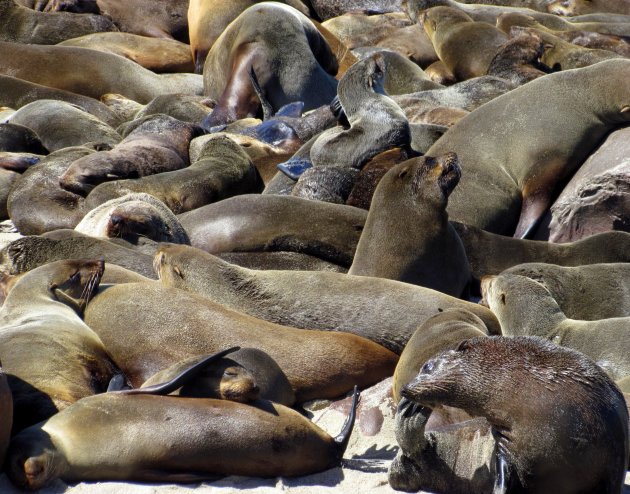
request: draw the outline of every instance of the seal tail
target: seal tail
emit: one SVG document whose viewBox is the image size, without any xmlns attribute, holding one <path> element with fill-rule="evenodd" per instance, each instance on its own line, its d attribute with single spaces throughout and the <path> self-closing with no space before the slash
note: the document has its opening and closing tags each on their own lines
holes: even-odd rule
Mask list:
<svg viewBox="0 0 630 494">
<path fill-rule="evenodd" d="M 350 412 L 339 434 L 333 439 L 338 446 L 337 451 L 337 458 L 340 462 L 348 445 L 356 417 L 356 412 L 358 404 L 360 400 L 360 393 L 356 385 L 353 390 L 352 401 Z"/>
</svg>

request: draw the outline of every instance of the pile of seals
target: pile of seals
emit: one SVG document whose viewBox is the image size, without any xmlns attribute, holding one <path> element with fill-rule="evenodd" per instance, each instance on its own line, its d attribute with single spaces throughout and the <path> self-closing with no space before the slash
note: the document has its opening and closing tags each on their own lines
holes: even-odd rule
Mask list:
<svg viewBox="0 0 630 494">
<path fill-rule="evenodd" d="M 140 0 L 132 6 L 117 0 L 0 0 L 0 219 L 22 238 L 4 243 L 0 255 L 0 465 L 18 489 L 38 490 L 53 481 L 197 482 L 229 475 L 258 477 L 303 476 L 339 467 L 360 409 L 358 390 L 390 383 L 397 449 L 386 476 L 393 489 L 445 493 L 536 493 L 621 492 L 630 453 L 626 393 L 630 393 L 630 199 L 628 126 L 630 119 L 630 9 L 625 1 L 494 0 L 481 4 L 444 0 L 371 1 Z M 308 418 L 311 408 L 347 396 L 347 419 L 339 434 L 333 437 Z"/>
</svg>

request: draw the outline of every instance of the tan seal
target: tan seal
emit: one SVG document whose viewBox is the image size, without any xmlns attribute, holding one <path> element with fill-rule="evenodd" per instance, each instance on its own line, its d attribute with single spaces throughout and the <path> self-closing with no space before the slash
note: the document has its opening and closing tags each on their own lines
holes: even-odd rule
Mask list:
<svg viewBox="0 0 630 494">
<path fill-rule="evenodd" d="M 491 333 L 499 334 L 499 327 L 492 313 L 481 306 L 451 297 L 436 291 L 391 280 L 323 272 L 300 272 L 284 270 L 254 271 L 229 264 L 216 257 L 188 246 L 162 245 L 155 254 L 155 265 L 162 284 L 196 293 L 223 305 L 259 318 L 296 327 L 351 332 L 377 342 L 397 353 L 401 352 L 418 325 L 434 315 L 453 307 L 469 310 L 483 321 Z"/>
<path fill-rule="evenodd" d="M 475 416 L 485 417 L 490 424 L 497 443 L 494 455 L 494 492 L 570 493 L 581 492 L 622 492 L 628 458 L 628 412 L 623 395 L 615 385 L 595 363 L 581 353 L 552 344 L 539 338 L 523 337 L 484 337 L 466 340 L 456 349 L 441 354 L 426 363 L 414 381 L 403 388 L 402 395 L 419 404 L 432 408 L 438 405 L 456 406 Z"/>
</svg>

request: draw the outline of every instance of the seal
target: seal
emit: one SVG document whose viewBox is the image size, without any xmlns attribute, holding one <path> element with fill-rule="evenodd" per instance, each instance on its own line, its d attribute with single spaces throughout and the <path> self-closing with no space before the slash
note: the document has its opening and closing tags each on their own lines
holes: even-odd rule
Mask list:
<svg viewBox="0 0 630 494">
<path fill-rule="evenodd" d="M 144 193 L 132 193 L 119 198 L 110 200 L 87 213 L 74 229 L 89 236 L 121 238 L 133 244 L 138 244 L 138 237 L 148 238 L 157 242 L 190 243 L 188 236 L 172 211 L 162 202 L 154 196 Z"/>
<path fill-rule="evenodd" d="M 541 62 L 541 58 L 545 50 L 545 45 L 543 40 L 539 36 L 534 33 L 528 32 L 519 32 L 518 36 L 512 38 L 499 48 L 498 52 L 489 65 L 487 73 L 513 82 L 517 86 L 522 85 L 546 74 L 551 71 L 545 64 Z"/>
<path fill-rule="evenodd" d="M 45 155 L 49 153 L 48 149 L 43 145 L 40 139 L 34 131 L 28 127 L 22 125 L 9 123 L 2 123 L 0 126 L 0 151 L 7 152 L 26 152 L 41 155 Z"/>
<path fill-rule="evenodd" d="M 39 12 L 25 7 L 12 0 L 0 0 L 0 17 L 3 21 L 0 31 L 0 40 L 18 43 L 53 45 L 68 39 L 92 33 L 107 31 L 115 31 L 116 27 L 108 18 L 99 15 L 87 14 L 79 16 L 64 12 Z"/>
<path fill-rule="evenodd" d="M 36 236 L 26 236 L 13 241 L 4 247 L 0 252 L 0 270 L 5 271 L 12 275 L 19 274 L 54 261 L 69 259 L 79 259 L 87 257 L 104 259 L 108 264 L 115 264 L 140 274 L 148 278 L 155 279 L 156 277 L 152 267 L 152 257 L 142 253 L 126 242 L 116 243 L 103 239 L 86 236 L 72 230 L 55 230 L 56 235 L 67 232 L 73 235 L 58 239 Z"/>
<path fill-rule="evenodd" d="M 0 464 L 4 464 L 5 455 L 9 445 L 13 419 L 13 400 L 10 387 L 9 388 L 7 377 L 0 366 L 0 460 Z"/>
<path fill-rule="evenodd" d="M 360 168 L 371 158 L 380 153 L 394 147 L 410 148 L 411 134 L 408 121 L 402 109 L 390 98 L 386 96 L 383 84 L 387 68 L 385 57 L 378 53 L 369 58 L 358 62 L 350 68 L 339 82 L 338 93 L 340 103 L 349 123 L 349 128 L 338 126 L 321 133 L 314 142 L 310 150 L 310 158 L 313 166 L 338 166 Z"/>
<path fill-rule="evenodd" d="M 500 329 L 492 313 L 485 308 L 432 290 L 391 280 L 318 271 L 304 272 L 284 270 L 255 271 L 231 265 L 214 256 L 190 247 L 178 245 L 161 245 L 156 252 L 154 260 L 161 284 L 195 293 L 235 310 L 269 321 L 298 328 L 343 331 L 356 334 L 374 341 L 399 354 L 420 323 L 434 315 L 453 307 L 465 308 L 479 317 L 493 334 L 500 334 Z"/>
<path fill-rule="evenodd" d="M 333 78 L 338 69 L 338 63 L 328 44 L 309 19 L 297 10 L 287 5 L 263 1 L 247 9 L 228 26 L 211 48 L 205 61 L 203 73 L 205 94 L 218 102 L 213 112 L 203 123 L 207 128 L 257 114 L 260 104 L 250 80 L 250 71 L 255 73 L 259 84 L 274 111 L 294 101 L 303 101 L 307 111 L 329 103 L 336 95 L 337 81 Z"/>
<path fill-rule="evenodd" d="M 162 201 L 175 215 L 194 210 L 229 197 L 241 194 L 262 192 L 263 186 L 262 181 L 256 169 L 243 149 L 227 136 L 214 136 L 205 143 L 197 161 L 185 168 L 138 178 L 104 183 L 94 188 L 86 199 L 86 207 L 94 207 L 112 199 L 131 193 L 147 193 Z M 188 160 L 187 145 L 179 148 Z M 94 168 L 95 173 L 101 173 L 98 169 Z"/>
<path fill-rule="evenodd" d="M 59 43 L 60 46 L 72 46 L 92 49 L 122 56 L 135 62 L 145 68 L 154 72 L 159 73 L 193 72 L 194 68 L 189 46 L 173 39 L 153 38 L 125 32 L 108 32 L 91 34 L 72 38 Z"/>
<path fill-rule="evenodd" d="M 9 170 L 3 169 L 3 167 L 0 171 L 0 219 L 9 219 L 9 215 L 7 205 L 8 200 L 9 192 L 14 183 L 18 181 L 21 177 L 19 173 Z M 2 159 L 0 155 L 0 162 Z"/>
<path fill-rule="evenodd" d="M 102 182 L 143 176 L 181 169 L 189 165 L 188 147 L 191 139 L 203 133 L 201 128 L 193 124 L 187 123 L 165 115 L 152 115 L 136 121 L 128 128 L 123 140 L 110 151 L 105 151 L 79 159 L 70 166 L 59 179 L 60 185 L 67 190 L 86 197 L 91 190 Z"/>
<path fill-rule="evenodd" d="M 287 270 L 310 271 L 327 271 L 343 273 L 347 273 L 347 269 L 337 264 L 320 259 L 316 257 L 301 253 L 282 251 L 277 252 L 228 252 L 217 254 L 220 258 L 231 264 L 254 270 Z"/>
<path fill-rule="evenodd" d="M 112 356 L 133 386 L 137 387 L 156 372 L 188 357 L 212 353 L 231 346 L 244 346 L 257 348 L 269 354 L 278 364 L 289 380 L 299 402 L 317 398 L 332 398 L 345 393 L 355 385 L 367 387 L 392 374 L 398 356 L 378 344 L 352 334 L 314 330 L 308 331 L 270 323 L 236 311 L 197 295 L 155 283 L 125 283 L 104 288 L 89 304 L 85 312 L 85 321 L 101 338 Z M 156 317 L 139 319 L 139 313 L 146 314 L 150 310 Z M 134 306 L 124 302 L 133 293 Z"/>
<path fill-rule="evenodd" d="M 621 14 L 630 16 L 630 6 L 623 0 L 601 1 L 603 0 L 566 0 L 562 1 L 556 0 L 549 3 L 547 7 L 548 11 L 553 14 L 567 16 L 575 16 L 596 13 L 604 13 L 608 12 Z"/>
<path fill-rule="evenodd" d="M 544 31 L 550 30 L 565 31 L 592 31 L 597 33 L 625 37 L 630 36 L 630 17 L 624 16 L 623 20 L 617 22 L 613 19 L 581 18 L 574 17 L 572 23 L 557 16 L 550 16 L 555 19 L 553 23 L 546 22 L 546 18 L 541 19 L 537 16 L 528 15 L 525 13 L 511 12 L 507 12 L 497 17 L 496 23 L 498 28 L 505 32 L 509 32 L 513 26 L 522 26 L 535 28 L 539 28 Z"/>
<path fill-rule="evenodd" d="M 431 40 L 438 56 L 452 74 L 460 81 L 487 74 L 490 63 L 497 53 L 501 45 L 508 41 L 507 35 L 495 27 L 483 22 L 476 22 L 464 12 L 450 7 L 439 6 L 428 9 L 421 16 L 422 23 L 427 34 Z M 465 51 L 466 56 L 462 56 Z"/>
<path fill-rule="evenodd" d="M 84 96 L 67 91 L 44 86 L 26 81 L 13 77 L 4 75 L 0 75 L 0 91 L 2 95 L 1 104 L 18 109 L 32 102 L 44 99 L 51 99 L 68 102 L 95 116 L 105 123 L 113 127 L 118 126 L 123 120 L 104 104 L 92 98 Z"/>
<path fill-rule="evenodd" d="M 143 383 L 142 387 L 131 392 L 143 392 L 147 390 L 151 392 L 162 383 L 170 383 L 185 375 L 186 381 L 177 389 L 168 394 L 190 397 L 216 398 L 247 403 L 260 398 L 287 406 L 294 405 L 295 395 L 287 378 L 275 361 L 265 352 L 252 348 L 239 349 L 235 346 L 227 356 L 225 350 L 219 358 L 201 356 L 191 357 L 173 365 L 166 369 L 157 373 Z M 189 377 L 191 369 L 195 375 Z M 197 369 L 201 364 L 202 368 Z"/>
<path fill-rule="evenodd" d="M 363 231 L 356 248 L 354 260 L 347 274 L 392 279 L 433 289 L 457 297 L 463 296 L 470 279 L 469 265 L 464 247 L 457 233 L 449 222 L 446 210 L 449 196 L 460 180 L 461 172 L 457 157 L 453 152 L 435 157 L 427 155 L 411 159 L 397 165 L 387 172 L 376 187 Z"/>
<path fill-rule="evenodd" d="M 471 338 L 488 336 L 488 329 L 483 321 L 478 316 L 466 309 L 459 307 L 454 307 L 433 315 L 420 324 L 407 343 L 402 352 L 393 377 L 392 388 L 392 396 L 397 404 L 401 399 L 401 389 L 414 379 L 426 362 L 437 355 L 445 351 L 455 349 L 462 341 Z"/>
<path fill-rule="evenodd" d="M 559 244 L 543 241 L 516 239 L 495 234 L 457 222 L 451 222 L 457 232 L 464 245 L 473 276 L 478 279 L 488 275 L 496 275 L 509 268 L 523 263 L 534 262 L 542 262 L 564 266 L 578 266 L 588 264 L 626 262 L 630 261 L 630 233 L 614 231 L 597 234 L 578 241 Z"/>
<path fill-rule="evenodd" d="M 530 278 L 514 274 L 503 274 L 492 277 L 487 277 L 482 280 L 482 292 L 484 300 L 496 315 L 501 324 L 502 331 L 505 336 L 539 336 L 550 340 L 559 345 L 577 350 L 593 360 L 616 381 L 630 375 L 630 362 L 628 358 L 630 346 L 627 340 L 629 317 L 584 321 L 567 318 L 550 293 L 542 284 Z"/>
<path fill-rule="evenodd" d="M 118 93 L 144 105 L 161 94 L 176 93 L 196 94 L 201 95 L 203 91 L 203 82 L 201 76 L 193 74 L 156 74 L 132 61 L 116 55 L 83 48 L 64 46 L 49 46 L 0 42 L 0 73 L 34 83 L 68 91 L 97 99 L 108 93 Z"/>
<path fill-rule="evenodd" d="M 502 272 L 502 274 L 511 274 L 523 276 L 536 280 L 548 290 L 563 312 L 571 319 L 586 320 L 594 320 L 621 317 L 630 317 L 630 266 L 626 263 L 607 263 L 568 267 L 559 266 L 554 264 L 538 263 L 527 263 L 517 265 Z"/>
<path fill-rule="evenodd" d="M 476 111 L 460 120 L 426 152 L 432 156 L 454 151 L 460 156 L 462 169 L 467 173 L 449 200 L 448 211 L 451 219 L 495 233 L 525 237 L 533 231 L 542 216 L 551 203 L 559 183 L 572 174 L 610 131 L 630 121 L 630 88 L 620 82 L 630 77 L 630 62 L 626 60 L 609 60 L 589 67 L 550 74 L 532 81 L 492 100 Z M 527 110 L 540 101 L 541 95 L 554 95 L 544 103 L 546 110 L 543 114 Z M 594 86 L 601 88 L 596 98 L 591 94 Z M 483 135 L 483 138 L 471 141 L 470 135 Z M 528 139 L 514 139 L 522 135 L 528 135 Z M 559 93 L 557 87 L 567 88 Z M 506 173 L 496 174 L 498 168 Z M 514 121 L 515 111 L 520 116 Z"/>
<path fill-rule="evenodd" d="M 37 134 L 45 147 L 51 152 L 68 147 L 79 146 L 89 143 L 95 143 L 106 150 L 121 142 L 121 137 L 113 128 L 96 117 L 68 102 L 53 100 L 38 100 L 23 106 L 10 117 L 9 122 L 28 127 Z M 55 119 L 51 119 L 50 115 L 55 115 Z"/>
<path fill-rule="evenodd" d="M 366 218 L 366 211 L 354 207 L 287 196 L 246 194 L 226 199 L 180 215 L 179 220 L 190 237 L 191 245 L 210 253 L 218 253 L 234 251 L 288 251 L 308 254 L 347 267 L 351 265 L 354 252 Z"/>
<path fill-rule="evenodd" d="M 485 417 L 490 424 L 496 443 L 494 492 L 546 492 L 573 493 L 585 490 L 589 492 L 622 492 L 628 458 L 628 412 L 623 395 L 615 385 L 595 363 L 580 353 L 537 338 L 525 337 L 485 337 L 466 340 L 456 349 L 442 354 L 427 362 L 414 381 L 403 388 L 402 395 L 418 404 L 432 408 L 441 404 L 458 407 L 473 415 Z"/>
<path fill-rule="evenodd" d="M 355 418 L 358 392 L 354 396 L 352 409 L 339 435 L 334 438 L 294 410 L 262 399 L 251 405 L 224 400 L 204 399 L 183 399 L 179 397 L 142 395 L 132 396 L 108 393 L 80 401 L 70 410 L 23 432 L 14 438 L 9 452 L 7 473 L 12 481 L 22 489 L 36 490 L 57 478 L 72 482 L 87 480 L 120 480 L 150 482 L 192 482 L 228 475 L 242 475 L 260 477 L 307 475 L 338 466 L 348 443 Z M 89 425 L 94 431 L 69 442 L 69 438 Z M 116 448 L 108 448 L 112 443 L 112 437 L 116 437 Z M 125 430 L 125 434 L 115 434 L 121 427 Z M 157 457 L 155 451 L 163 452 Z"/>
<path fill-rule="evenodd" d="M 98 287 L 104 268 L 104 261 L 66 260 L 49 264 L 33 270 L 20 278 L 10 291 L 0 311 L 0 356 L 13 396 L 15 414 L 13 428 L 17 431 L 47 418 L 79 399 L 105 390 L 116 369 L 100 339 L 81 319 L 82 311 Z"/>
<path fill-rule="evenodd" d="M 213 103 L 203 96 L 199 96 L 186 94 L 168 94 L 158 96 L 152 100 L 135 114 L 133 118 L 138 119 L 151 115 L 164 114 L 185 122 L 197 124 L 203 120 L 212 110 Z"/>
<path fill-rule="evenodd" d="M 246 9 L 260 1 L 254 0 L 235 0 L 228 3 L 217 0 L 190 0 L 188 8 L 187 17 L 190 42 L 190 48 L 195 69 L 195 73 L 202 74 L 204 63 L 210 49 L 229 24 L 233 21 Z M 299 0 L 289 0 L 281 2 L 292 6 L 308 17 L 309 9 Z"/>
</svg>

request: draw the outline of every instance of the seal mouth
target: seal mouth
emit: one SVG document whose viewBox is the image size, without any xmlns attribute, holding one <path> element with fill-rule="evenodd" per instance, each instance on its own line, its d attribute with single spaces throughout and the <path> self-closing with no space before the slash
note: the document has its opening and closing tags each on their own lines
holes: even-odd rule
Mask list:
<svg viewBox="0 0 630 494">
<path fill-rule="evenodd" d="M 57 300 L 70 306 L 75 308 L 79 314 L 82 314 L 89 301 L 93 298 L 100 283 L 104 270 L 104 260 L 86 261 L 86 265 L 81 266 L 68 278 L 62 284 L 52 283 L 49 288 L 54 294 Z"/>
</svg>

